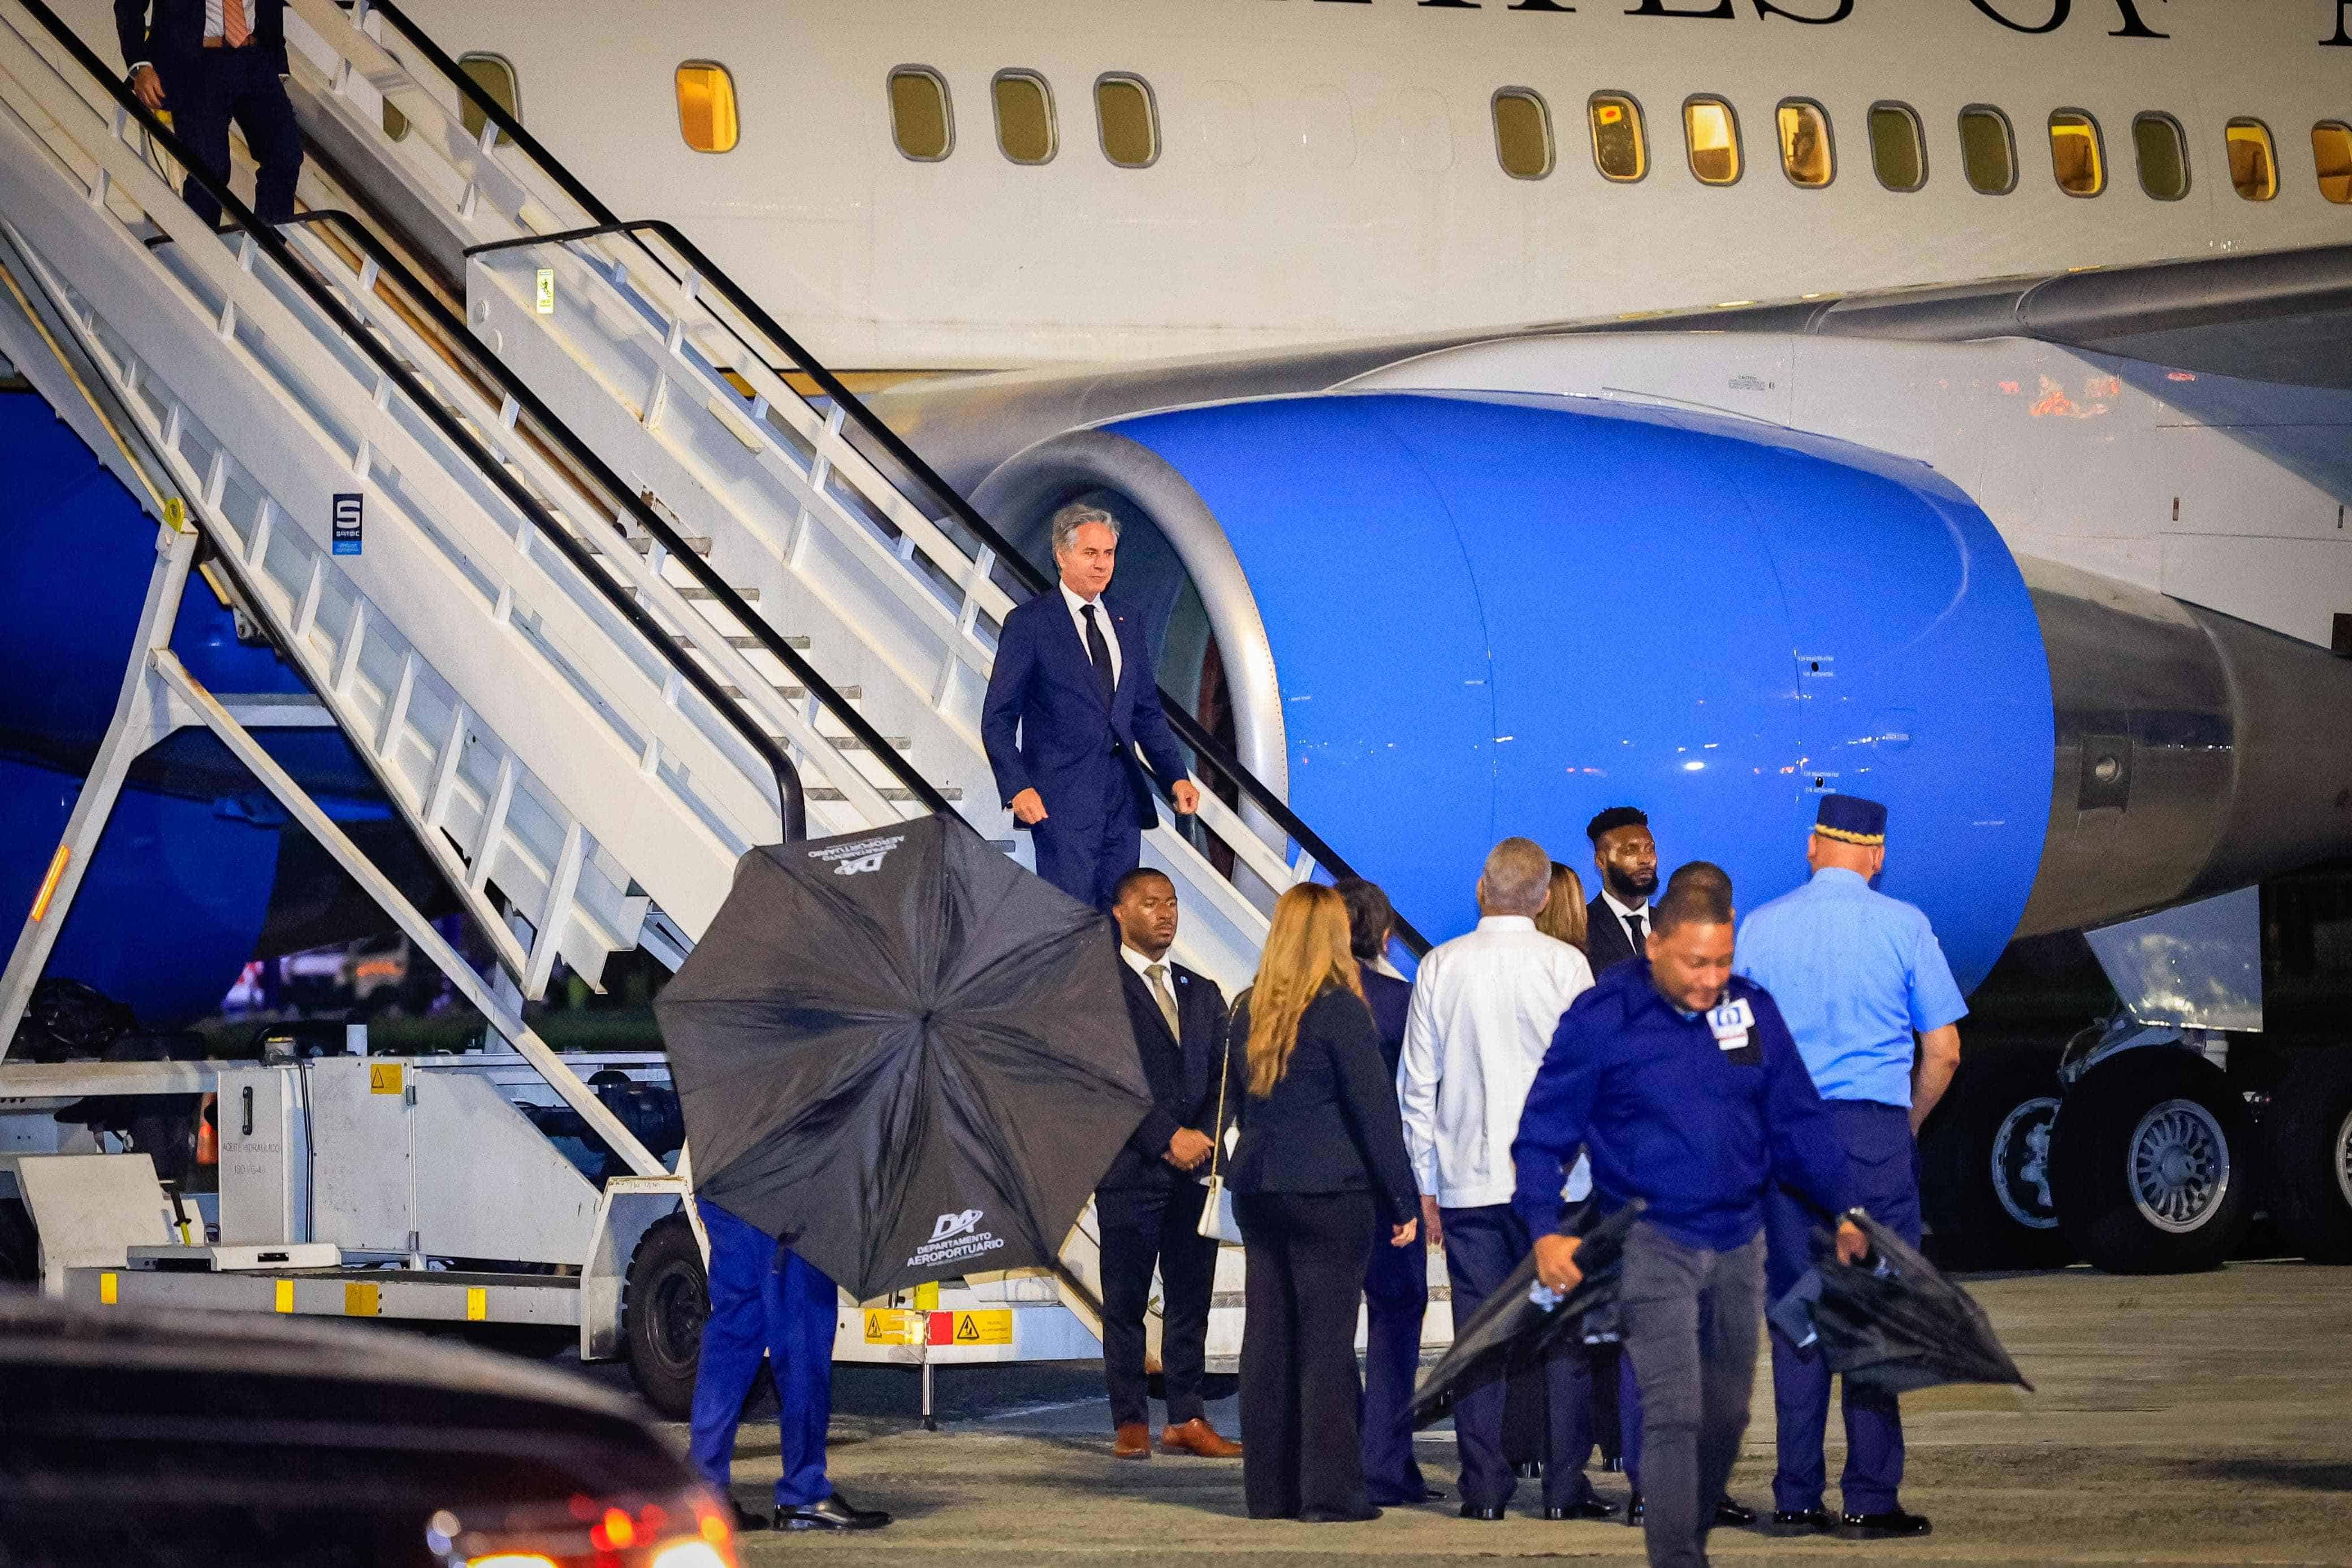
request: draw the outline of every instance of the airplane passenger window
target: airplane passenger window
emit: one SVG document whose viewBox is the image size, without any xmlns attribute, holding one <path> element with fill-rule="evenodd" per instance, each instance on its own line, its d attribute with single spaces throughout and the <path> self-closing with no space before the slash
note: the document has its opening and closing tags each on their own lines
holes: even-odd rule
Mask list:
<svg viewBox="0 0 2352 1568">
<path fill-rule="evenodd" d="M 1884 102 L 1872 106 L 1868 124 L 1874 173 L 1887 190 L 1901 193 L 1917 192 L 1927 181 L 1927 162 L 1922 127 L 1916 112 L 1906 103 Z"/>
<path fill-rule="evenodd" d="M 939 73 L 924 66 L 904 66 L 889 72 L 887 82 L 894 140 L 900 152 L 910 160 L 925 162 L 944 161 L 952 150 L 952 111 L 947 86 Z"/>
<path fill-rule="evenodd" d="M 2273 199 L 2279 185 L 2274 145 L 2266 125 L 2257 120 L 2243 118 L 2229 120 L 2225 132 L 2231 181 L 2239 194 L 2247 201 L 2264 202 Z"/>
<path fill-rule="evenodd" d="M 2048 123 L 2054 179 L 2061 189 L 2072 196 L 2095 196 L 2105 189 L 2105 173 L 2102 144 L 2097 123 L 2088 113 L 2063 110 L 2053 113 Z"/>
<path fill-rule="evenodd" d="M 1999 110 L 1982 104 L 1963 109 L 1958 120 L 1965 177 L 1972 189 L 1982 194 L 2006 194 L 2015 187 L 2016 178 L 2014 142 L 2007 117 Z"/>
<path fill-rule="evenodd" d="M 730 74 L 723 66 L 709 61 L 689 61 L 678 66 L 675 77 L 681 133 L 688 145 L 698 152 L 721 153 L 733 150 L 740 138 L 736 95 Z"/>
<path fill-rule="evenodd" d="M 1737 182 L 1742 172 L 1742 156 L 1736 113 L 1727 100 L 1698 96 L 1685 102 L 1684 112 L 1689 165 L 1695 177 L 1706 185 L 1727 185 Z"/>
<path fill-rule="evenodd" d="M 518 83 L 513 65 L 501 56 L 487 53 L 471 53 L 459 57 L 459 68 L 509 115 L 520 120 Z M 470 97 L 460 105 L 461 122 L 468 134 L 478 141 L 488 123 L 488 117 Z M 498 134 L 497 144 L 507 145 L 511 139 L 502 131 Z"/>
<path fill-rule="evenodd" d="M 1027 71 L 1008 70 L 999 73 L 992 86 L 1000 147 L 1007 158 L 1017 164 L 1036 165 L 1050 162 L 1056 151 L 1055 126 L 1049 89 L 1042 77 Z"/>
<path fill-rule="evenodd" d="M 1588 104 L 1594 160 L 1601 172 L 1612 182 L 1627 183 L 1638 181 L 1646 174 L 1646 148 L 1639 106 L 1633 99 L 1622 94 L 1605 92 L 1594 94 Z"/>
<path fill-rule="evenodd" d="M 1494 94 L 1492 109 L 1498 162 L 1505 172 L 1516 179 L 1540 180 L 1551 173 L 1555 162 L 1555 148 L 1547 104 L 1541 97 L 1531 89 L 1506 88 Z"/>
<path fill-rule="evenodd" d="M 1096 95 L 1102 149 L 1111 162 L 1123 168 L 1144 168 L 1156 162 L 1160 151 L 1155 105 L 1149 86 L 1138 77 L 1108 74 L 1097 81 Z"/>
<path fill-rule="evenodd" d="M 2320 191 L 2326 201 L 2338 204 L 2352 204 L 2352 126 L 2339 121 L 2323 121 L 2313 126 L 2312 138 Z"/>
<path fill-rule="evenodd" d="M 2190 187 L 2186 138 L 2178 121 L 2169 115 L 2152 111 L 2138 115 L 2134 121 L 2134 136 L 2140 182 L 2146 193 L 2156 200 L 2171 201 L 2183 199 Z"/>
<path fill-rule="evenodd" d="M 1784 171 L 1791 183 L 1804 188 L 1827 187 L 1834 176 L 1834 155 L 1831 128 L 1825 110 L 1817 103 L 1801 99 L 1786 99 L 1778 107 L 1777 122 Z"/>
</svg>

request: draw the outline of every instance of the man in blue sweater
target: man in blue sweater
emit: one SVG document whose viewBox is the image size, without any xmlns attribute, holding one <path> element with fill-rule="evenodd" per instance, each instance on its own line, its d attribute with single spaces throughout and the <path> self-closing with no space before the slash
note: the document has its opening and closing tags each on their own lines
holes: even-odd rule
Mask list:
<svg viewBox="0 0 2352 1568">
<path fill-rule="evenodd" d="M 1826 1213 L 1843 1214 L 1850 1201 L 1846 1155 L 1777 1008 L 1763 988 L 1732 976 L 1735 925 L 1727 891 L 1695 879 L 1654 906 L 1644 957 L 1618 967 L 1578 999 L 1562 1019 L 1528 1098 L 1513 1151 L 1517 1175 L 1514 1206 L 1532 1234 L 1538 1278 L 1561 1291 L 1578 1282 L 1575 1239 L 1558 1235 L 1568 1169 L 1580 1146 L 1590 1153 L 1595 1194 L 1605 1210 L 1640 1197 L 1648 1207 L 1625 1243 L 1620 1294 L 1625 1340 L 1643 1405 L 1645 1543 L 1650 1563 L 1662 1568 L 1701 1568 L 1707 1535 L 1748 1424 L 1762 1306 L 1764 1196 L 1776 1182 L 1795 1189 Z M 1858 1227 L 1841 1219 L 1835 1240 L 1840 1257 L 1858 1260 L 1868 1245 Z"/>
</svg>

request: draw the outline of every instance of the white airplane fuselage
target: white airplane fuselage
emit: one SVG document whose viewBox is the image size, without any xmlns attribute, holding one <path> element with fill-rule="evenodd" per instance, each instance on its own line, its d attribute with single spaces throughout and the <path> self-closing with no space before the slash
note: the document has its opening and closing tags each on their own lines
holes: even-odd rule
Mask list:
<svg viewBox="0 0 2352 1568">
<path fill-rule="evenodd" d="M 599 0 L 413 0 L 411 12 L 446 47 L 508 61 L 526 123 L 625 215 L 670 217 L 836 367 L 955 369 L 1129 360 L 1481 328 L 2319 244 L 2352 236 L 2352 210 L 2322 195 L 2312 128 L 2352 117 L 2352 5 L 2334 0 L 1031 0 L 939 5 L 869 0 L 745 6 Z M 887 78 L 908 65 L 929 68 L 948 87 L 954 141 L 941 161 L 913 162 L 894 144 Z M 1050 89 L 1058 144 L 1045 164 L 1016 165 L 999 148 L 991 82 L 1003 70 L 1034 72 Z M 730 152 L 698 153 L 682 140 L 673 72 L 704 59 L 725 66 L 737 93 L 741 138 Z M 1125 72 L 1150 86 L 1160 146 L 1149 168 L 1115 167 L 1098 141 L 1095 82 Z M 1492 99 L 1504 88 L 1538 93 L 1548 109 L 1555 162 L 1544 179 L 1515 179 L 1499 164 Z M 1720 96 L 1737 110 L 1744 169 L 1736 184 L 1702 185 L 1687 160 L 1682 107 L 1692 95 Z M 1637 183 L 1612 183 L 1596 167 L 1587 105 L 1595 92 L 1623 93 L 1643 112 L 1648 171 Z M 1982 195 L 1964 175 L 1958 117 L 1975 104 L 2000 110 L 2014 134 L 2014 190 Z M 1775 108 L 1790 98 L 1817 102 L 1830 120 L 1835 177 L 1804 189 L 1784 174 Z M 1880 103 L 1908 105 L 1924 132 L 1925 186 L 1895 193 L 1874 175 L 1868 115 Z M 2185 198 L 2157 201 L 2141 187 L 2133 124 L 2141 113 L 2167 114 L 2182 128 L 2190 178 Z M 2062 109 L 2096 120 L 2106 172 L 2102 194 L 2069 195 L 2054 178 L 2048 120 Z M 2276 197 L 2246 200 L 2231 182 L 2224 126 L 2258 120 L 2275 146 Z"/>
</svg>

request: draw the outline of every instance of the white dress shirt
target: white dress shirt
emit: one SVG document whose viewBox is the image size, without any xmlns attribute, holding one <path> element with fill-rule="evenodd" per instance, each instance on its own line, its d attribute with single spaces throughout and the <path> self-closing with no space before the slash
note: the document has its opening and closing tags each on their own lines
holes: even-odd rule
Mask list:
<svg viewBox="0 0 2352 1568">
<path fill-rule="evenodd" d="M 1435 947 L 1423 959 L 1416 976 L 1402 1054 L 1398 1087 L 1406 1142 L 1421 1190 L 1447 1208 L 1509 1204 L 1517 1181 L 1511 1152 L 1527 1095 L 1569 1002 L 1593 983 L 1588 960 L 1578 950 L 1540 933 L 1526 916 L 1488 915 L 1473 932 Z"/>
<path fill-rule="evenodd" d="M 1621 932 L 1628 937 L 1636 956 L 1645 956 L 1644 943 L 1633 940 L 1629 920 L 1638 915 L 1642 920 L 1645 936 L 1653 922 L 1653 912 L 1648 899 L 1634 906 L 1622 902 L 1604 887 L 1601 895 L 1604 904 L 1617 920 Z"/>
<path fill-rule="evenodd" d="M 1122 662 L 1118 638 L 1110 613 L 1098 596 L 1092 600 L 1082 599 L 1064 581 L 1059 589 L 1067 607 L 1083 649 L 1087 649 L 1090 663 L 1092 651 L 1088 648 L 1087 622 L 1084 611 L 1089 604 L 1097 609 L 1095 621 L 1108 648 L 1114 689 L 1119 678 Z"/>
</svg>

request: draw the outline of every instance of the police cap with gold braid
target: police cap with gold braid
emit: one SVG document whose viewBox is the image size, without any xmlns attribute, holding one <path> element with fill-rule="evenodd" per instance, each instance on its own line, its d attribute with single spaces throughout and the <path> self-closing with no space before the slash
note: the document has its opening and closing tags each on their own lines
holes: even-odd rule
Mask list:
<svg viewBox="0 0 2352 1568">
<path fill-rule="evenodd" d="M 1813 831 L 1838 841 L 1863 846 L 1883 846 L 1886 841 L 1886 806 L 1865 799 L 1840 794 L 1828 794 L 1821 801 Z"/>
</svg>

